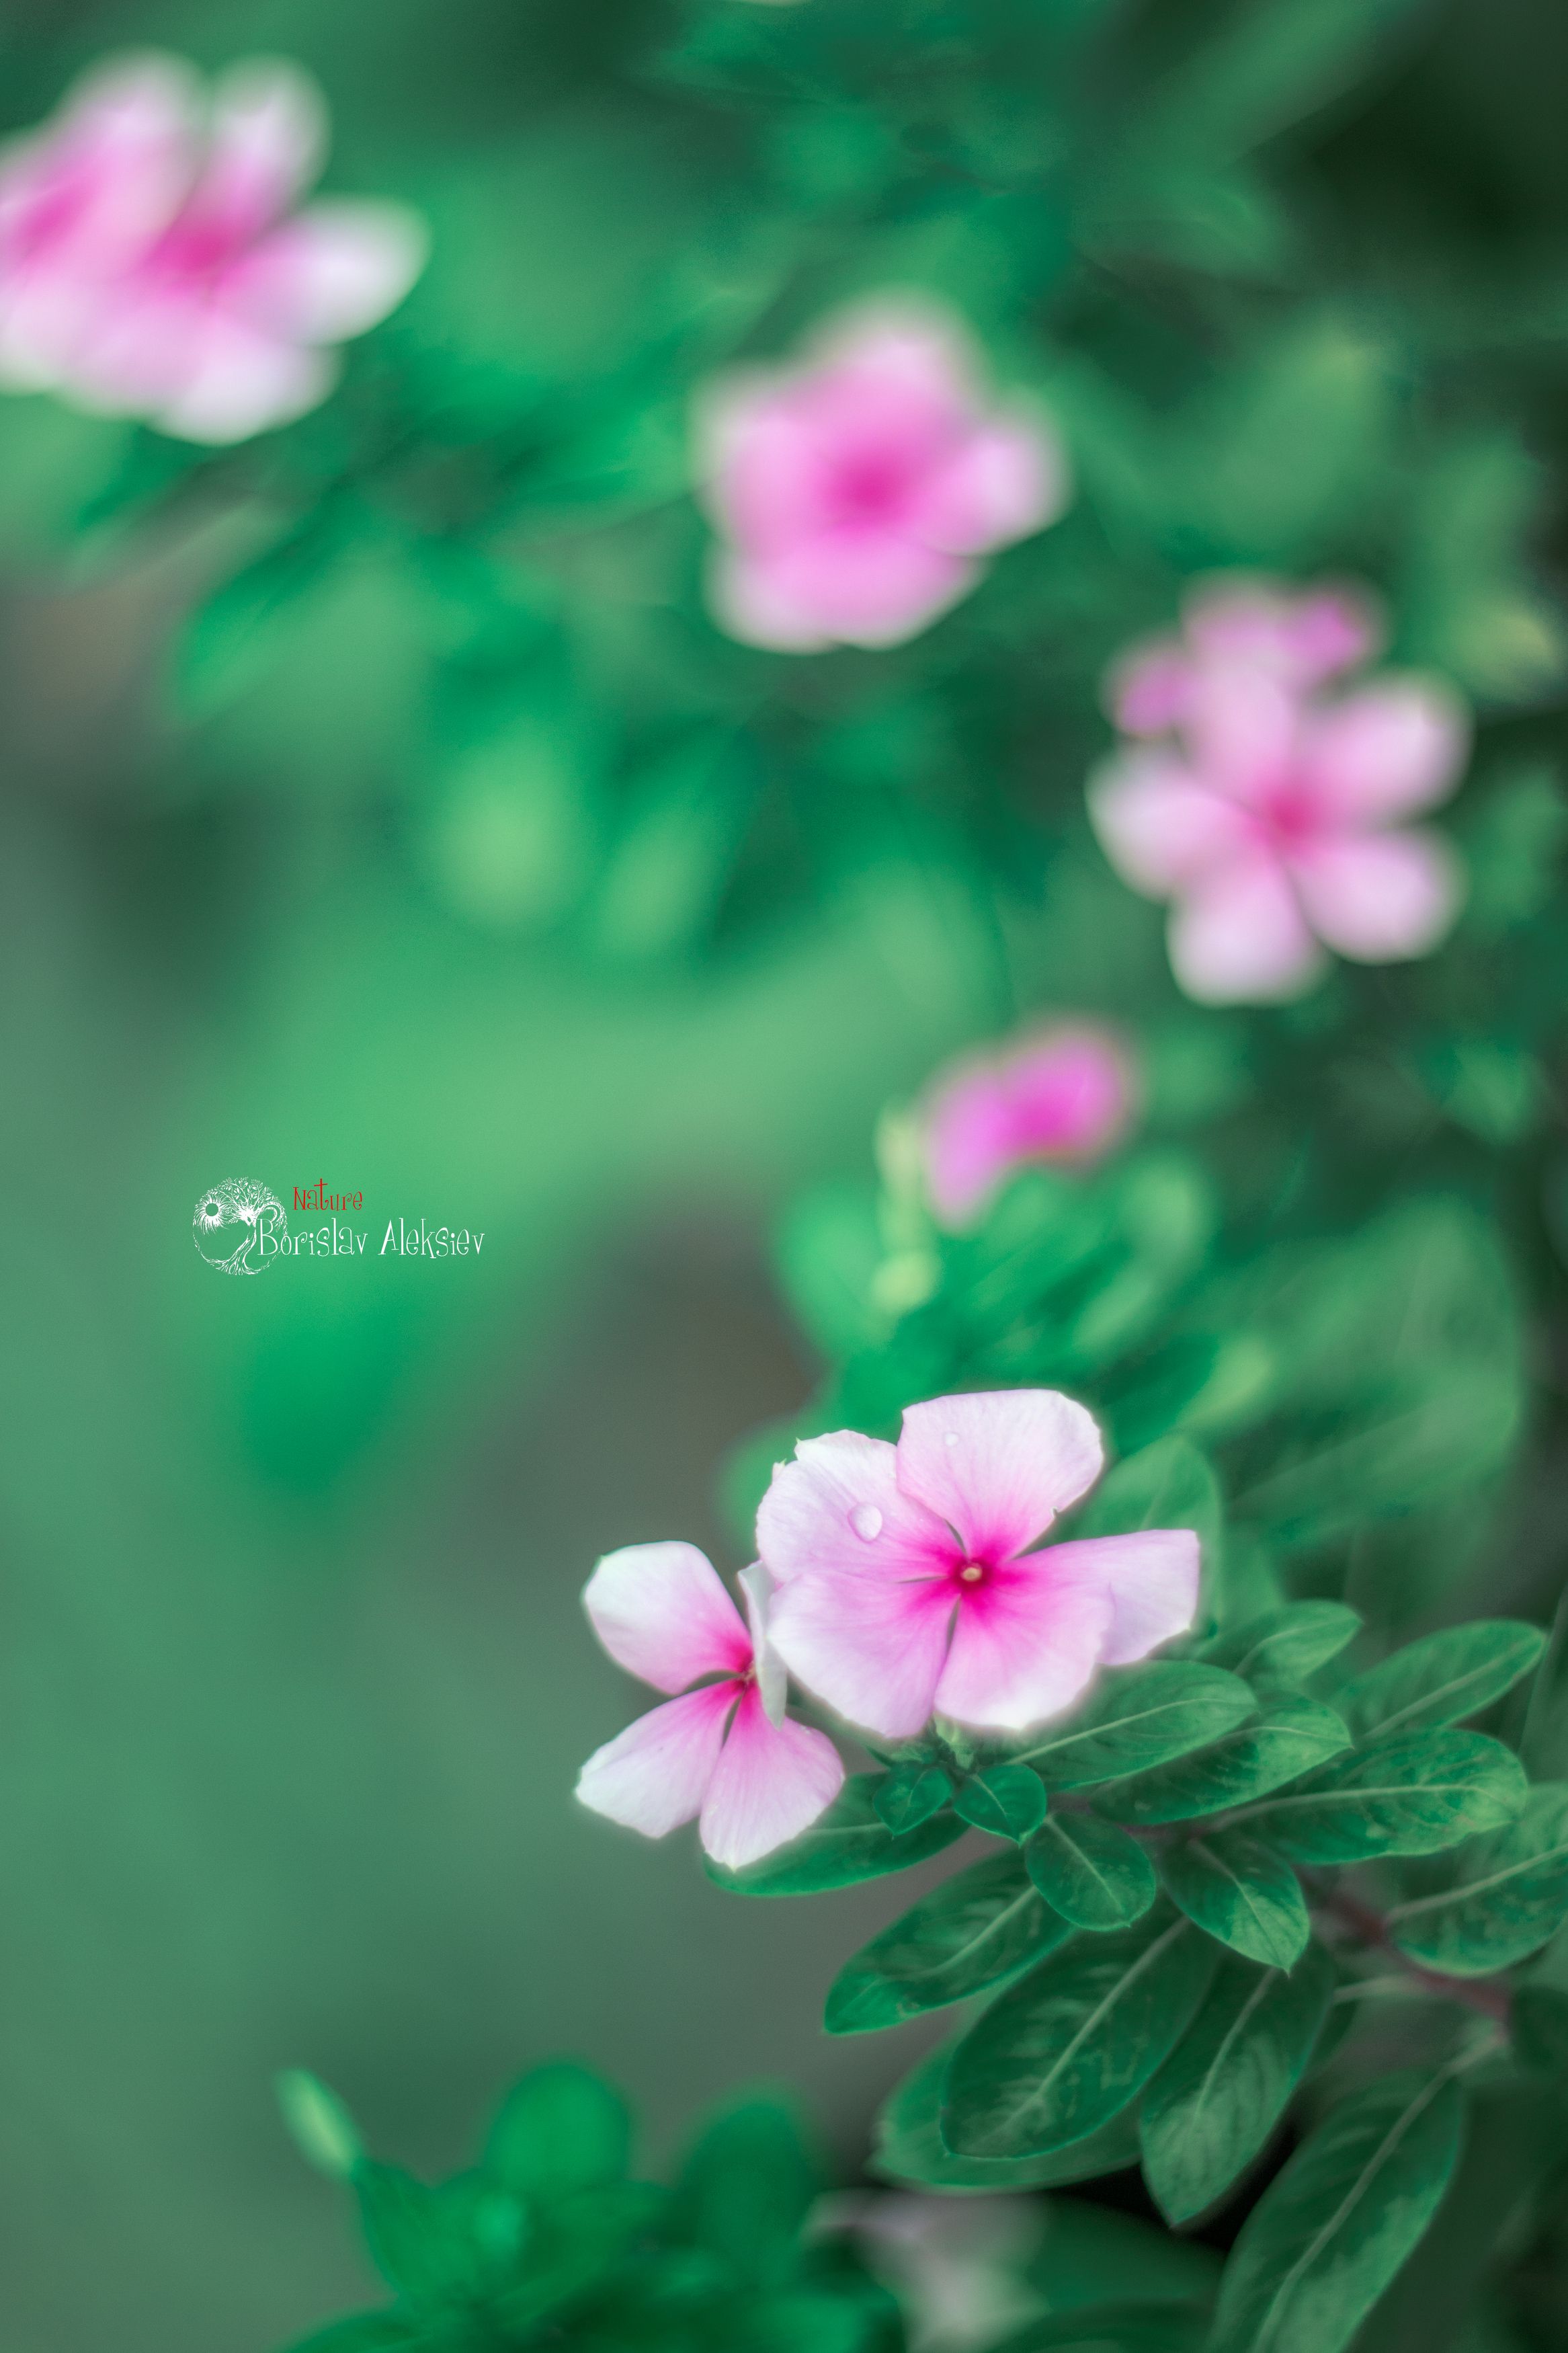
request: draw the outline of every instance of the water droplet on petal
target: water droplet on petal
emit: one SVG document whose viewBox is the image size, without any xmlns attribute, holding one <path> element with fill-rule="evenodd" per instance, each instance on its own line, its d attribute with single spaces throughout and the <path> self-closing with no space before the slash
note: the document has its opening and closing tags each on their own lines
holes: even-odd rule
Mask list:
<svg viewBox="0 0 1568 2353">
<path fill-rule="evenodd" d="M 863 1541 L 872 1542 L 879 1535 L 883 1524 L 883 1515 L 878 1508 L 868 1504 L 861 1504 L 853 1507 L 849 1514 L 850 1524 L 855 1532 Z"/>
<path fill-rule="evenodd" d="M 955 1431 L 948 1431 L 943 1434 L 943 1441 L 946 1446 L 951 1447 L 956 1446 L 959 1442 L 959 1434 Z"/>
</svg>

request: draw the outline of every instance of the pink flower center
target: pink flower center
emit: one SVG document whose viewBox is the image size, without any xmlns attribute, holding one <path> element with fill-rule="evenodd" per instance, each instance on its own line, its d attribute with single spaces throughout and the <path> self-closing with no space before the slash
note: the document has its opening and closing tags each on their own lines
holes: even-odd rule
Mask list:
<svg viewBox="0 0 1568 2353">
<path fill-rule="evenodd" d="M 866 526 L 890 522 L 901 508 L 907 494 L 907 470 L 898 458 L 882 451 L 863 450 L 847 454 L 834 469 L 828 492 L 834 521 L 843 526 Z"/>
<path fill-rule="evenodd" d="M 973 1560 L 967 1560 L 957 1569 L 957 1581 L 967 1587 L 973 1587 L 983 1582 L 987 1575 L 985 1564 Z"/>
<path fill-rule="evenodd" d="M 1299 847 L 1321 833 L 1322 825 L 1321 815 L 1310 795 L 1287 781 L 1270 794 L 1260 813 L 1271 840 L 1283 849 Z"/>
</svg>

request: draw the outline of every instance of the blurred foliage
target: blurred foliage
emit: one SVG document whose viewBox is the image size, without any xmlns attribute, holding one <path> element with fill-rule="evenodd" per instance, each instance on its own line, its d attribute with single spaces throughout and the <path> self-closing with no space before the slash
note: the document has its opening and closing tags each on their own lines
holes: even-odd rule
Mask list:
<svg viewBox="0 0 1568 2353">
<path fill-rule="evenodd" d="M 310 2337 L 299 2353 L 474 2353 L 541 2344 L 603 2348 L 755 2348 L 755 2353 L 898 2353 L 903 2339 L 897 2309 L 841 2235 L 803 2236 L 823 2180 L 789 2108 L 760 2098 L 734 2105 L 707 2125 L 668 2189 L 630 2175 L 630 2117 L 616 2094 L 587 2071 L 562 2063 L 525 2076 L 502 2104 L 476 2167 L 432 2187 L 396 2167 L 365 2158 L 333 2097 L 307 2075 L 283 2078 L 284 2106 L 307 2156 L 353 2183 L 369 2254 L 396 2300 L 390 2310 L 343 2322 Z"/>
</svg>

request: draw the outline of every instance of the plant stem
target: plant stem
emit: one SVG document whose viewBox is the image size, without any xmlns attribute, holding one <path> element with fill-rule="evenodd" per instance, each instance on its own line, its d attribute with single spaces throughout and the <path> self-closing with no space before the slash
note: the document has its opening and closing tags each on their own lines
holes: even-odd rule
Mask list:
<svg viewBox="0 0 1568 2353">
<path fill-rule="evenodd" d="M 1468 1978 L 1430 1969 L 1405 1956 L 1392 1940 L 1383 1917 L 1344 1889 L 1333 1889 L 1324 1896 L 1321 1908 L 1352 1931 L 1366 1947 L 1390 1957 L 1400 1970 L 1425 1991 L 1456 2002 L 1506 2028 L 1510 2019 L 1510 2001 L 1508 1989 L 1495 1978 Z"/>
</svg>

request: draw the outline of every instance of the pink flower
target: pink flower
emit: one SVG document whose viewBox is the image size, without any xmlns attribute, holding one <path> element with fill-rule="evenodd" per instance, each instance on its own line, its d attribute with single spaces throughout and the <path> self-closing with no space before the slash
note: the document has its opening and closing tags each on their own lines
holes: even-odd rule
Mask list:
<svg viewBox="0 0 1568 2353">
<path fill-rule="evenodd" d="M 1436 944 L 1451 923 L 1462 898 L 1462 874 L 1446 841 L 1397 821 L 1450 795 L 1465 765 L 1468 722 L 1459 700 L 1439 681 L 1394 672 L 1333 696 L 1325 683 L 1367 656 L 1374 640 L 1371 616 L 1342 591 L 1293 596 L 1251 584 L 1200 592 L 1190 605 L 1184 636 L 1140 649 L 1111 676 L 1113 713 L 1127 734 L 1161 739 L 1115 754 L 1089 783 L 1090 815 L 1108 858 L 1133 889 L 1174 902 L 1168 936 L 1173 970 L 1186 993 L 1206 1002 L 1281 1001 L 1300 995 L 1322 972 L 1325 948 L 1373 964 L 1420 955 Z"/>
<path fill-rule="evenodd" d="M 667 1541 L 624 1548 L 601 1559 L 584 1593 L 584 1606 L 601 1642 L 616 1662 L 658 1691 L 683 1694 L 645 1715 L 593 1755 L 583 1767 L 575 1794 L 595 1811 L 655 1838 L 698 1816 L 702 1844 L 720 1863 L 738 1869 L 795 1836 L 819 1816 L 843 1786 L 844 1767 L 831 1740 L 784 1715 L 785 1672 L 768 1644 L 763 1626 L 767 1577 L 754 1567 L 743 1576 L 750 1630 L 706 1556 L 690 1544 Z"/>
<path fill-rule="evenodd" d="M 312 83 L 288 63 L 255 61 L 220 78 L 207 103 L 195 75 L 177 60 L 153 56 L 120 59 L 89 74 L 50 121 L 0 158 L 0 381 L 21 389 L 57 389 L 87 408 L 143 417 L 173 435 L 209 443 L 234 442 L 303 413 L 331 390 L 338 363 L 326 347 L 366 330 L 401 301 L 423 266 L 426 238 L 417 219 L 397 205 L 328 200 L 290 215 L 289 206 L 318 173 L 325 143 L 325 111 Z"/>
<path fill-rule="evenodd" d="M 1056 1391 L 1031 1389 L 942 1398 L 908 1408 L 897 1446 L 846 1430 L 800 1442 L 795 1461 L 777 1468 L 758 1514 L 758 1550 L 778 1585 L 770 1622 L 773 1645 L 801 1683 L 852 1723 L 892 1739 L 914 1736 L 935 1713 L 978 1730 L 1020 1732 L 1064 1710 L 1084 1691 L 1099 1666 L 1136 1661 L 1190 1625 L 1196 1608 L 1200 1547 L 1192 1530 L 1157 1530 L 1062 1543 L 1038 1553 L 1028 1548 L 1096 1479 L 1104 1461 L 1099 1430 L 1086 1409 Z"/>
<path fill-rule="evenodd" d="M 710 599 L 722 628 L 744 641 L 782 650 L 816 650 L 836 643 L 884 647 L 908 638 L 962 597 L 977 580 L 980 556 L 1037 530 L 1059 514 L 1069 492 L 1065 459 L 1053 429 L 1023 404 L 991 405 L 980 386 L 971 347 L 959 323 L 939 309 L 882 303 L 847 314 L 795 368 L 737 372 L 710 391 L 700 419 L 699 467 L 709 508 L 725 541 L 710 570 Z"/>
<path fill-rule="evenodd" d="M 963 1224 L 981 1209 L 1010 1174 L 1032 1161 L 1082 1162 L 1100 1157 L 1120 1137 L 1131 1118 L 1135 1085 L 1128 1057 L 1114 1037 L 1090 1025 L 1059 1024 L 1019 1039 L 1000 1053 L 966 1059 L 940 1076 L 927 1101 L 922 1120 L 927 1181 L 936 1214 L 946 1225 Z"/>
</svg>

